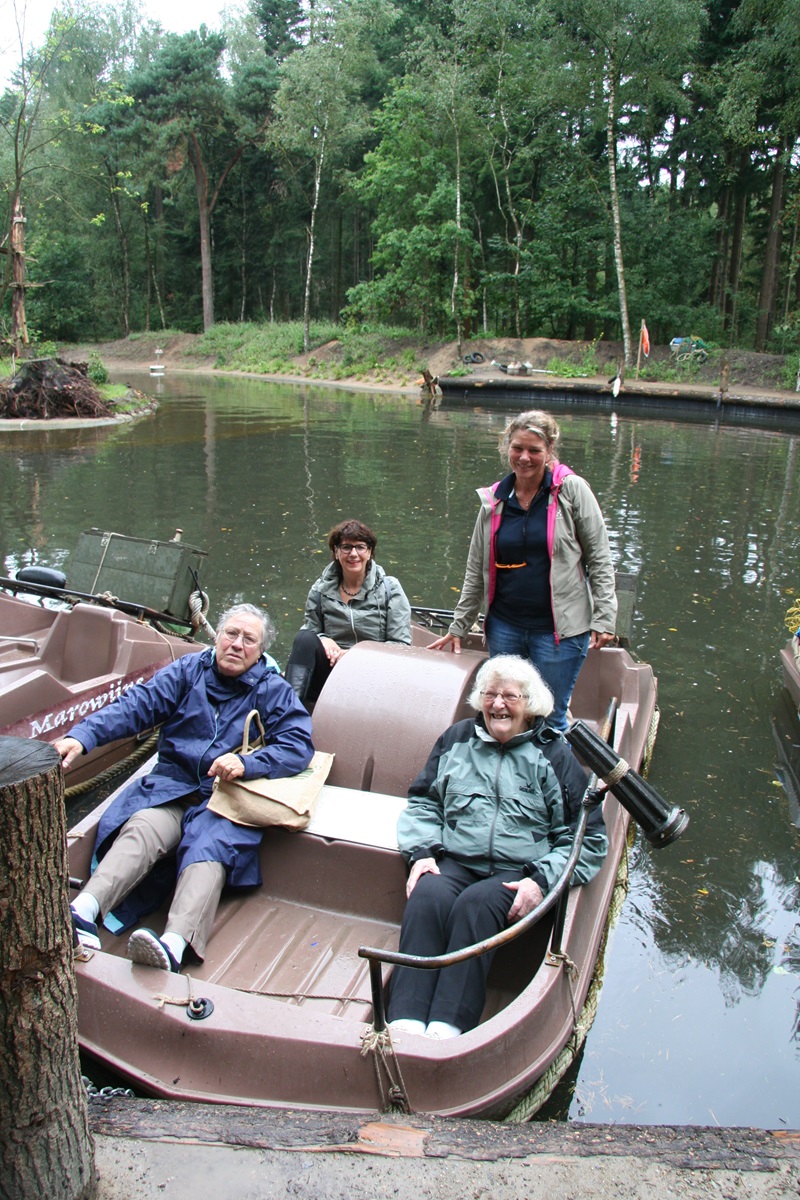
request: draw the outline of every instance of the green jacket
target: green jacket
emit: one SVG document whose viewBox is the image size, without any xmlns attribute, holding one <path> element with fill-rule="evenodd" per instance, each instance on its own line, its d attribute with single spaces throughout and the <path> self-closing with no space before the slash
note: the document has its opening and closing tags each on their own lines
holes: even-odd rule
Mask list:
<svg viewBox="0 0 800 1200">
<path fill-rule="evenodd" d="M 534 879 L 546 894 L 559 877 L 568 858 L 587 782 L 586 775 L 562 735 L 544 725 L 543 720 L 503 745 L 491 737 L 480 718 L 463 720 L 450 727 L 437 742 L 423 771 L 411 785 L 408 805 L 398 820 L 398 845 L 410 863 L 425 857 L 451 857 L 481 875 L 516 869 Z M 587 883 L 599 869 L 607 851 L 607 838 L 600 809 L 591 816 L 583 846 L 571 882 Z"/>
<path fill-rule="evenodd" d="M 348 605 L 342 601 L 339 594 L 340 577 L 335 563 L 330 563 L 308 592 L 302 628 L 332 638 L 342 649 L 348 649 L 360 641 L 396 642 L 411 644 L 411 623 L 410 604 L 398 580 L 385 574 L 384 569 L 372 560 L 368 566 L 364 583 L 357 596 Z"/>
</svg>

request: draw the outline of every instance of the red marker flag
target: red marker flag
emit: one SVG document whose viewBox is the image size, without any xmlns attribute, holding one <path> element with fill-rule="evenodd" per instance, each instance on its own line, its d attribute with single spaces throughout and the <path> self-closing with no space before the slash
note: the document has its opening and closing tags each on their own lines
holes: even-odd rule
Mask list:
<svg viewBox="0 0 800 1200">
<path fill-rule="evenodd" d="M 650 339 L 646 324 L 642 320 L 641 331 L 641 346 L 645 357 L 649 357 L 650 347 Z"/>
</svg>

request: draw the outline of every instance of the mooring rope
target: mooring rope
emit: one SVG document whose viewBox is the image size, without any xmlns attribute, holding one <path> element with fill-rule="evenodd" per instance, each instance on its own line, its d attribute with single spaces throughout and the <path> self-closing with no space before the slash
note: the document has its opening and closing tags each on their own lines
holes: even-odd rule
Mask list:
<svg viewBox="0 0 800 1200">
<path fill-rule="evenodd" d="M 377 1084 L 381 1099 L 381 1111 L 399 1111 L 410 1114 L 411 1110 L 399 1061 L 396 1054 L 388 1027 L 379 1033 L 371 1026 L 366 1026 L 362 1033 L 361 1057 L 372 1055 Z M 384 1075 L 387 1081 L 384 1088 Z"/>
</svg>

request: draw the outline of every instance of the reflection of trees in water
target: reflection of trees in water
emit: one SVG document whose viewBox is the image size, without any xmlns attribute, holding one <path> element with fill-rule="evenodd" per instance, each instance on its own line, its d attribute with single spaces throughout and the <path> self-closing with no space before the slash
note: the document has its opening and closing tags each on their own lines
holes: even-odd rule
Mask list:
<svg viewBox="0 0 800 1200">
<path fill-rule="evenodd" d="M 796 924 L 787 939 L 783 948 L 784 954 L 780 965 L 785 970 L 796 976 L 800 977 L 800 924 Z M 795 998 L 795 1015 L 791 1035 L 791 1039 L 800 1050 L 800 982 L 794 992 Z"/>
<path fill-rule="evenodd" d="M 706 872 L 699 867 L 696 874 L 674 872 L 638 841 L 632 854 L 631 891 L 625 906 L 625 921 L 639 932 L 642 945 L 654 942 L 660 953 L 676 968 L 687 959 L 717 971 L 725 1004 L 733 1007 L 743 995 L 758 996 L 772 971 L 779 965 L 800 975 L 800 926 L 795 926 L 795 938 L 787 955 L 784 939 L 774 931 L 782 915 L 795 913 L 800 906 L 800 887 L 788 862 L 789 871 L 782 876 L 775 865 L 757 861 L 745 870 L 740 858 L 715 860 L 713 870 Z M 793 1035 L 799 1041 L 800 1000 Z M 698 868 L 689 858 L 673 865 Z M 660 853 L 681 853 L 679 844 Z"/>
</svg>

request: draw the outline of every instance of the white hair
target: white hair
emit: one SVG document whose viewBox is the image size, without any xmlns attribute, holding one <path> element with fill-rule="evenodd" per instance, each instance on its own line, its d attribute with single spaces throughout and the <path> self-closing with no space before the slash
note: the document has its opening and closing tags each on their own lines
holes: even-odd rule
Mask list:
<svg viewBox="0 0 800 1200">
<path fill-rule="evenodd" d="M 552 712 L 554 705 L 552 694 L 537 670 L 530 661 L 520 656 L 512 655 L 498 655 L 486 660 L 479 670 L 468 703 L 477 711 L 481 711 L 483 703 L 482 693 L 489 685 L 502 687 L 515 684 L 525 699 L 525 714 L 530 724 L 537 716 L 546 717 Z"/>
</svg>

